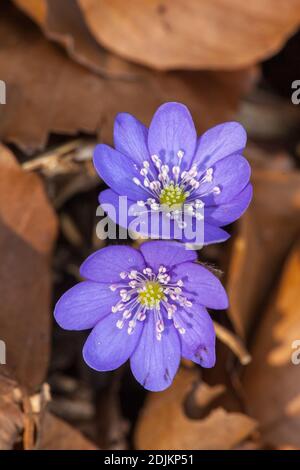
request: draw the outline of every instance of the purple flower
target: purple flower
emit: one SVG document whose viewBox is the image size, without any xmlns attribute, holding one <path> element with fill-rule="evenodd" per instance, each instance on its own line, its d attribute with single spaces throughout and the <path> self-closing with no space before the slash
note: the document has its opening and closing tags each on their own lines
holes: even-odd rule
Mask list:
<svg viewBox="0 0 300 470">
<path fill-rule="evenodd" d="M 250 167 L 247 161 L 241 154 L 246 144 L 246 132 L 238 122 L 229 122 L 215 126 L 206 132 L 198 139 L 193 121 L 189 111 L 184 105 L 177 103 L 166 103 L 158 108 L 148 129 L 132 115 L 125 113 L 118 114 L 114 128 L 114 139 L 115 149 L 103 144 L 98 145 L 95 150 L 94 161 L 95 168 L 101 177 L 111 189 L 103 191 L 98 198 L 112 220 L 120 225 L 127 227 L 134 217 L 129 217 L 124 222 L 119 206 L 119 196 L 128 196 L 128 206 L 136 205 L 144 209 L 145 217 L 157 212 L 162 219 L 166 217 L 171 221 L 170 238 L 174 238 L 176 224 L 182 228 L 187 224 L 195 228 L 197 220 L 204 219 L 204 244 L 224 241 L 230 237 L 221 227 L 227 225 L 239 218 L 247 208 L 252 198 L 252 187 L 249 182 L 250 174 Z M 157 233 L 140 231 L 141 234 L 164 238 L 164 234 L 160 226 Z M 194 242 L 183 234 L 180 239 L 185 242 Z"/>
<path fill-rule="evenodd" d="M 130 359 L 131 370 L 136 379 L 147 389 L 153 391 L 163 390 L 171 384 L 178 368 L 181 356 L 191 360 L 204 367 L 212 367 L 215 363 L 215 335 L 213 323 L 205 307 L 219 309 L 227 308 L 228 302 L 226 293 L 220 282 L 212 273 L 196 262 L 196 252 L 186 249 L 179 242 L 153 241 L 143 243 L 139 250 L 126 246 L 110 246 L 93 253 L 81 266 L 81 274 L 86 280 L 76 285 L 64 294 L 57 304 L 54 315 L 60 326 L 69 330 L 77 330 L 92 329 L 83 348 L 83 356 L 87 364 L 92 368 L 99 371 L 109 371 L 117 368 Z"/>
</svg>

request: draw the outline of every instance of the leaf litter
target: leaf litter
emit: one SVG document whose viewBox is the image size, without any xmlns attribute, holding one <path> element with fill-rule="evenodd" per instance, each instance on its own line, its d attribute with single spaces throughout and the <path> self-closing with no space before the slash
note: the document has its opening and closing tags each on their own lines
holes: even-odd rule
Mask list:
<svg viewBox="0 0 300 470">
<path fill-rule="evenodd" d="M 141 40 L 137 48 L 130 33 L 126 44 L 122 38 L 127 25 L 113 36 L 110 19 L 113 5 L 118 19 L 122 9 L 118 2 L 97 2 L 96 15 L 91 15 L 92 1 L 17 1 L 0 6 L 0 76 L 7 84 L 8 98 L 6 108 L 0 107 L 0 209 L 1 289 L 0 332 L 6 343 L 7 363 L 0 366 L 0 449 L 7 449 L 213 449 L 300 448 L 299 377 L 297 366 L 291 362 L 293 341 L 299 339 L 299 216 L 300 209 L 299 140 L 295 132 L 299 127 L 299 113 L 279 92 L 282 81 L 268 86 L 268 76 L 263 72 L 273 64 L 261 65 L 262 59 L 280 49 L 299 21 L 293 11 L 298 5 L 295 0 L 290 11 L 278 18 L 278 10 L 272 9 L 264 20 L 260 20 L 264 6 L 254 2 L 251 13 L 242 2 L 227 2 L 241 23 L 226 34 L 237 35 L 242 24 L 253 14 L 264 31 L 244 52 L 252 37 L 248 27 L 244 29 L 242 41 L 230 41 L 231 51 L 224 49 L 224 35 L 205 41 L 205 35 L 197 37 L 202 54 L 186 49 L 187 29 L 178 39 L 176 55 L 169 42 L 177 28 L 181 2 L 174 2 L 173 9 L 162 11 L 158 29 L 164 27 L 164 48 L 155 47 L 156 36 L 149 38 L 146 25 L 137 31 Z M 214 319 L 218 338 L 216 367 L 211 371 L 201 370 L 185 360 L 172 387 L 164 392 L 149 395 L 133 382 L 126 364 L 117 374 L 97 373 L 86 369 L 81 358 L 83 335 L 74 336 L 52 324 L 52 306 L 59 296 L 79 279 L 78 269 L 84 257 L 104 244 L 95 237 L 97 194 L 105 185 L 96 178 L 91 161 L 93 147 L 98 140 L 110 143 L 112 123 L 116 112 L 129 111 L 148 124 L 154 109 L 165 100 L 184 101 L 191 109 L 199 132 L 223 120 L 238 119 L 247 127 L 250 140 L 246 154 L 253 167 L 254 199 L 246 215 L 231 227 L 232 239 L 221 246 L 206 247 L 200 254 L 203 261 L 222 270 L 230 299 L 229 312 L 216 313 Z M 206 10 L 210 22 L 222 17 L 222 9 Z M 126 13 L 130 25 L 137 13 L 130 9 Z M 190 18 L 193 8 L 185 11 L 185 21 Z M 141 19 L 147 8 L 141 3 Z M 284 49 L 293 57 L 288 42 Z M 105 28 L 95 29 L 95 24 L 104 24 Z M 140 50 L 149 48 L 147 58 Z M 195 27 L 191 34 L 201 34 Z"/>
</svg>

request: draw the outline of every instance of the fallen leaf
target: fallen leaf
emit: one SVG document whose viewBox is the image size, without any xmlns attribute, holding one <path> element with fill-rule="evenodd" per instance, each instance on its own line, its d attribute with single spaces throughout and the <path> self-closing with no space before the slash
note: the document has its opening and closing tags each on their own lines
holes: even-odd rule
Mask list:
<svg viewBox="0 0 300 470">
<path fill-rule="evenodd" d="M 190 369 L 181 369 L 170 388 L 163 392 L 149 395 L 139 418 L 135 434 L 135 441 L 137 449 L 166 449 L 171 450 L 180 449 L 185 450 L 190 449 L 194 450 L 199 449 L 213 450 L 222 449 L 232 449 L 248 437 L 254 431 L 256 424 L 254 420 L 240 413 L 233 412 L 229 413 L 222 408 L 214 408 L 204 419 L 190 419 L 186 414 L 184 408 L 184 402 L 197 384 L 198 373 Z M 204 408 L 211 405 L 213 401 L 224 390 L 218 386 L 210 387 L 206 384 L 198 385 L 196 397 L 198 404 Z"/>
<path fill-rule="evenodd" d="M 17 383 L 2 375 L 0 375 L 0 450 L 9 450 L 13 448 L 17 441 L 21 440 L 22 432 L 24 428 L 24 416 L 19 405 L 16 400 L 14 393 L 17 387 Z"/>
<path fill-rule="evenodd" d="M 280 271 L 281 266 L 300 229 L 300 171 L 281 171 L 269 169 L 255 169 L 253 173 L 252 180 L 254 187 L 253 201 L 245 214 L 238 223 L 237 234 L 233 243 L 232 254 L 228 269 L 227 290 L 230 301 L 229 315 L 238 333 L 242 338 L 246 338 L 260 310 L 267 299 L 268 293 Z"/>
<path fill-rule="evenodd" d="M 28 391 L 33 390 L 40 385 L 44 378 L 48 364 L 51 320 L 50 309 L 50 288 L 51 284 L 50 269 L 50 256 L 56 233 L 56 217 L 47 199 L 40 179 L 37 175 L 30 173 L 25 173 L 8 150 L 1 146 L 0 151 L 0 249 L 1 255 L 0 278 L 0 296 L 1 300 L 0 327 L 1 340 L 6 344 L 6 359 L 7 365 L 1 365 L 1 369 L 5 372 L 8 368 L 20 385 L 28 387 Z"/>
<path fill-rule="evenodd" d="M 235 72 L 184 72 L 160 73 L 141 68 L 138 80 L 105 79 L 74 63 L 52 44 L 48 42 L 31 22 L 6 2 L 1 2 L 0 7 L 0 60 L 1 78 L 7 83 L 7 104 L 0 109 L 0 139 L 13 143 L 29 154 L 44 147 L 51 132 L 67 134 L 75 134 L 81 131 L 101 135 L 101 140 L 111 142 L 113 120 L 117 112 L 126 111 L 136 115 L 139 119 L 148 124 L 153 113 L 162 102 L 175 100 L 183 102 L 191 108 L 199 133 L 221 121 L 230 119 L 236 111 L 241 96 L 249 91 L 258 75 L 254 68 Z"/>
<path fill-rule="evenodd" d="M 292 362 L 292 353 L 299 361 L 300 329 L 300 298 L 299 294 L 300 276 L 300 240 L 292 250 L 286 262 L 277 290 L 263 316 L 253 342 L 252 354 L 253 358 L 252 363 L 246 368 L 243 383 L 246 400 L 249 411 L 260 423 L 262 436 L 266 443 L 273 446 L 300 448 L 300 393 L 299 389 L 300 377 L 300 367 Z M 293 346 L 294 340 L 298 340 L 298 347 Z"/>
<path fill-rule="evenodd" d="M 66 50 L 71 58 L 80 64 L 106 77 L 121 77 L 129 79 L 134 77 L 134 67 L 115 55 L 108 53 L 104 48 L 99 45 L 90 32 L 85 23 L 76 1 L 72 0 L 32 0 L 28 2 L 27 0 L 14 0 L 14 3 L 26 14 L 39 24 L 47 38 L 61 44 Z"/>
<path fill-rule="evenodd" d="M 276 52 L 290 35 L 297 29 L 300 21 L 300 0 L 277 0 L 275 9 L 273 0 L 243 2 L 239 0 L 172 0 L 172 2 L 165 0 L 132 0 L 128 3 L 121 0 L 78 0 L 87 23 L 100 44 L 128 59 L 162 70 L 183 68 L 198 69 L 231 69 L 244 67 L 258 62 Z"/>
<path fill-rule="evenodd" d="M 0 143 L 0 163 L 3 167 L 4 168 L 9 171 L 11 169 L 15 169 L 18 165 L 17 160 L 11 151 L 6 147 Z"/>
<path fill-rule="evenodd" d="M 41 449 L 45 450 L 56 449 L 74 449 L 91 450 L 97 448 L 77 431 L 62 420 L 52 415 L 48 412 L 44 410 L 46 403 L 44 403 L 46 386 L 42 387 L 42 392 L 30 397 L 25 390 L 21 389 L 18 383 L 6 376 L 0 374 L 0 450 L 12 450 L 15 446 L 26 449 Z M 50 398 L 46 397 L 46 401 Z"/>
<path fill-rule="evenodd" d="M 47 16 L 47 11 L 48 7 L 47 0 L 13 0 L 14 3 L 18 6 L 35 21 L 41 26 L 45 24 Z"/>
<path fill-rule="evenodd" d="M 40 450 L 95 450 L 98 448 L 74 428 L 61 419 L 54 416 L 49 413 L 46 413 L 44 419 L 40 432 L 40 440 L 38 448 Z"/>
</svg>

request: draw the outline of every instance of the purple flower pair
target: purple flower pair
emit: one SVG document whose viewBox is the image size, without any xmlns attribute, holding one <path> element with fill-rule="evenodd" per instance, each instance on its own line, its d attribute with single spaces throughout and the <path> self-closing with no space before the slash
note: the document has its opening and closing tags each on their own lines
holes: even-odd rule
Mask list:
<svg viewBox="0 0 300 470">
<path fill-rule="evenodd" d="M 151 391 L 162 391 L 171 384 L 178 368 L 181 356 L 205 367 L 213 367 L 215 360 L 215 334 L 213 324 L 206 308 L 225 309 L 228 305 L 227 295 L 219 280 L 209 271 L 197 263 L 196 251 L 187 250 L 184 243 L 173 241 L 150 241 L 142 244 L 139 250 L 126 246 L 109 246 L 91 255 L 82 265 L 80 272 L 85 280 L 66 292 L 55 306 L 55 318 L 61 327 L 71 330 L 92 329 L 83 348 L 83 355 L 87 364 L 95 370 L 106 371 L 116 369 L 129 359 L 132 372 L 138 382 Z M 186 107 L 177 103 L 166 103 L 157 110 L 148 129 L 130 114 L 119 114 L 116 119 L 114 132 L 115 150 L 103 144 L 96 146 L 94 161 L 97 171 L 110 188 L 100 193 L 100 202 L 108 208 L 108 214 L 116 223 L 120 223 L 119 196 L 127 196 L 132 204 L 137 204 L 149 216 L 154 212 L 162 219 L 166 217 L 172 226 L 171 237 L 183 219 L 193 226 L 204 216 L 204 244 L 224 241 L 230 236 L 220 227 L 236 220 L 245 211 L 251 200 L 250 167 L 241 153 L 246 143 L 246 134 L 242 126 L 234 122 L 222 124 L 209 130 L 197 141 L 196 131 L 190 114 Z M 160 224 L 154 236 L 165 238 Z M 182 236 L 180 242 L 194 242 Z"/>
</svg>

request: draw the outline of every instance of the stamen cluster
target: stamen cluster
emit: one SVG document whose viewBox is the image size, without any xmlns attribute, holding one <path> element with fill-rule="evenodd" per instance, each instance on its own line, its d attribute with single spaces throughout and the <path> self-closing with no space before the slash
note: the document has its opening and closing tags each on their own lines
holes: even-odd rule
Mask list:
<svg viewBox="0 0 300 470">
<path fill-rule="evenodd" d="M 165 327 L 165 319 L 172 320 L 174 325 L 178 330 L 180 334 L 185 334 L 185 329 L 176 322 L 175 314 L 178 306 L 191 307 L 193 303 L 183 295 L 184 282 L 179 279 L 173 284 L 165 266 L 161 265 L 156 275 L 150 267 L 145 268 L 141 273 L 132 269 L 129 273 L 125 272 L 120 272 L 120 282 L 109 286 L 112 291 L 119 289 L 120 299 L 111 309 L 113 313 L 123 312 L 122 318 L 118 320 L 116 324 L 120 330 L 126 325 L 128 334 L 132 334 L 136 326 L 137 321 L 142 321 L 146 320 L 148 311 L 152 310 L 155 316 L 156 334 L 157 339 L 160 340 Z"/>
<path fill-rule="evenodd" d="M 203 220 L 203 211 L 204 204 L 201 198 L 210 194 L 220 194 L 221 190 L 219 186 L 215 186 L 201 192 L 201 186 L 203 187 L 205 183 L 213 183 L 213 168 L 208 168 L 204 173 L 197 170 L 197 165 L 192 165 L 189 170 L 182 171 L 181 166 L 184 155 L 184 151 L 180 150 L 177 152 L 178 164 L 171 167 L 162 163 L 161 159 L 156 155 L 152 155 L 151 158 L 154 168 L 150 166 L 149 161 L 144 161 L 140 174 L 143 178 L 143 182 L 137 177 L 133 177 L 133 182 L 138 186 L 142 187 L 149 195 L 146 201 L 137 201 L 138 205 L 146 208 L 146 212 L 154 212 L 163 211 L 170 218 L 176 220 L 182 228 L 186 225 L 183 220 L 182 216 L 183 212 L 195 217 L 199 220 Z"/>
</svg>

